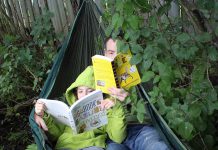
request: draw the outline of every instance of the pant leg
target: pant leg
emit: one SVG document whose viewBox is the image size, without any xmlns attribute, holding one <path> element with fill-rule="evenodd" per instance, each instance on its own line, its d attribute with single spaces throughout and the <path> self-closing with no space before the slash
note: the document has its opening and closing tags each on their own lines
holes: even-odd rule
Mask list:
<svg viewBox="0 0 218 150">
<path fill-rule="evenodd" d="M 92 147 L 89 147 L 81 149 L 79 150 L 105 150 L 102 148 L 94 146 L 90 146 Z"/>
<path fill-rule="evenodd" d="M 106 150 L 130 150 L 126 145 L 117 143 L 112 141 L 113 140 L 107 139 L 106 144 L 107 142 L 107 145 Z"/>
<path fill-rule="evenodd" d="M 131 150 L 167 150 L 169 149 L 166 144 L 162 141 L 160 136 L 159 135 L 159 134 L 154 127 L 150 126 L 139 125 L 135 125 L 133 126 L 129 126 L 127 129 L 127 137 L 124 142 L 124 144 L 128 146 Z"/>
<path fill-rule="evenodd" d="M 122 144 L 114 143 L 110 143 L 109 145 L 108 143 L 106 150 L 130 150 L 128 147 Z"/>
</svg>

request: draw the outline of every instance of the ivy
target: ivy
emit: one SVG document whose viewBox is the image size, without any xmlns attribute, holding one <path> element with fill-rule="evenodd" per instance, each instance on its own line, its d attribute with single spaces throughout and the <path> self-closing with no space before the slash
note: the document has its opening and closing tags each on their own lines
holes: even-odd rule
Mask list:
<svg viewBox="0 0 218 150">
<path fill-rule="evenodd" d="M 193 143 L 200 140 L 199 145 L 205 149 L 214 149 L 218 144 L 218 139 L 212 140 L 211 136 L 215 136 L 218 132 L 213 126 L 216 125 L 218 105 L 217 92 L 218 94 L 218 85 L 216 80 L 218 77 L 218 65 L 217 61 L 218 59 L 217 38 L 218 34 L 217 21 L 218 7 L 217 1 L 198 0 L 195 2 L 187 1 L 187 3 L 178 0 L 177 4 L 180 10 L 182 16 L 172 17 L 168 16 L 168 12 L 172 6 L 171 0 L 159 4 L 154 1 L 140 0 L 130 0 L 120 1 L 116 0 L 108 2 L 107 17 L 105 21 L 108 27 L 105 31 L 114 29 L 114 39 L 118 34 L 118 30 L 122 29 L 125 38 L 118 40 L 118 49 L 122 52 L 130 49 L 133 56 L 131 60 L 131 64 L 136 64 L 140 72 L 142 81 L 150 88 L 148 92 L 151 102 L 155 105 L 159 112 L 164 118 L 172 130 L 184 141 L 188 142 L 191 147 L 198 149 Z M 132 100 L 134 97 L 130 97 L 133 105 L 132 111 L 142 110 L 141 106 L 136 102 L 139 100 Z M 141 121 L 143 117 L 143 113 L 138 112 L 137 118 Z"/>
</svg>

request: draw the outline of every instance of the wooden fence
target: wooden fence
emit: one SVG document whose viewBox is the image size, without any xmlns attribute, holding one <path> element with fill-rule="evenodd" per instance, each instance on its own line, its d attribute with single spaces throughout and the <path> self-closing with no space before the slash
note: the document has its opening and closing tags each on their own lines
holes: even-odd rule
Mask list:
<svg viewBox="0 0 218 150">
<path fill-rule="evenodd" d="M 29 31 L 31 31 L 33 24 L 37 17 L 41 15 L 46 13 L 46 10 L 52 12 L 54 16 L 53 16 L 51 20 L 55 31 L 55 33 L 59 34 L 60 33 L 64 33 L 64 35 L 66 35 L 71 27 L 72 24 L 76 14 L 77 13 L 80 0 L 0 0 L 0 39 L 2 39 L 5 32 L 6 33 L 16 33 L 21 35 L 24 37 L 29 35 Z M 180 10 L 178 6 L 173 2 L 172 3 L 172 7 L 168 15 L 171 16 L 178 16 Z M 100 10 L 104 11 L 103 10 L 100 3 L 101 0 L 92 0 L 99 6 Z M 159 2 L 164 3 L 164 0 L 159 0 Z M 145 19 L 146 21 L 146 17 L 145 15 Z"/>
<path fill-rule="evenodd" d="M 79 3 L 79 0 L 0 0 L 0 37 L 5 33 L 17 33 L 23 36 L 27 36 L 27 31 L 31 31 L 31 28 L 33 24 L 37 17 L 43 14 L 45 14 L 46 10 L 48 10 L 53 13 L 54 16 L 53 16 L 51 20 L 55 31 L 57 34 L 62 33 L 67 34 L 70 28 L 75 16 L 76 15 Z"/>
</svg>

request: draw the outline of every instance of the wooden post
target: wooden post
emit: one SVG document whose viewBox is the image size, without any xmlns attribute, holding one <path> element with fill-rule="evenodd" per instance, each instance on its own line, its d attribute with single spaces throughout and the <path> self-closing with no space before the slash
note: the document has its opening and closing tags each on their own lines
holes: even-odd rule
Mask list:
<svg viewBox="0 0 218 150">
<path fill-rule="evenodd" d="M 22 16 L 21 9 L 20 8 L 19 1 L 17 0 L 13 0 L 15 6 L 15 10 L 17 15 L 19 26 L 20 30 L 22 35 L 25 35 L 25 32 L 24 27 L 25 29 L 24 22 Z"/>
<path fill-rule="evenodd" d="M 46 10 L 47 8 L 45 4 L 44 0 L 38 0 L 39 8 L 40 6 L 43 16 L 46 12 Z"/>
<path fill-rule="evenodd" d="M 62 28 L 61 29 L 64 33 L 65 36 L 68 32 L 68 26 L 65 12 L 64 5 L 63 1 L 57 0 L 57 5 L 58 3 L 57 7 L 58 5 L 59 14 L 61 22 Z"/>
<path fill-rule="evenodd" d="M 30 26 L 32 26 L 32 22 L 33 23 L 35 19 L 34 18 L 33 10 L 31 2 L 31 0 L 26 0 L 27 11 L 28 13 L 29 18 L 29 22 Z"/>
<path fill-rule="evenodd" d="M 73 11 L 72 4 L 70 0 L 66 0 L 65 3 L 66 1 L 65 5 L 66 4 L 67 20 L 69 27 L 71 27 L 74 19 L 75 17 Z"/>
<path fill-rule="evenodd" d="M 35 18 L 36 20 L 36 17 L 40 15 L 40 9 L 38 4 L 38 0 L 34 0 L 33 3 L 33 10 Z"/>
<path fill-rule="evenodd" d="M 52 17 L 52 21 L 55 31 L 55 33 L 61 33 L 61 26 L 60 17 L 57 4 L 56 0 L 48 0 L 48 3 L 49 11 L 53 13 L 55 15 Z"/>
<path fill-rule="evenodd" d="M 28 14 L 26 7 L 26 3 L 24 2 L 27 0 L 20 0 L 21 10 L 24 22 L 25 27 L 29 29 L 30 29 L 30 26 L 28 17 L 27 13 Z"/>
</svg>

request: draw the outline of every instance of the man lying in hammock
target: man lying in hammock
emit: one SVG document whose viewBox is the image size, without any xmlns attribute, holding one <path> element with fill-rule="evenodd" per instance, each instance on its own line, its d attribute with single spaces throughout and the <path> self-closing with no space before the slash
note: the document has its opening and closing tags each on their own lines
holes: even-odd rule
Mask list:
<svg viewBox="0 0 218 150">
<path fill-rule="evenodd" d="M 169 149 L 165 143 L 161 140 L 160 136 L 154 127 L 149 125 L 134 125 L 130 126 L 127 126 L 127 138 L 121 143 L 127 146 L 132 150 L 167 150 Z M 111 38 L 107 38 L 105 42 L 105 56 L 109 57 L 109 58 L 113 59 L 115 58 L 117 54 L 117 50 L 116 41 Z M 128 95 L 128 94 L 125 90 L 116 88 L 110 88 L 109 90 L 111 95 L 114 96 L 122 102 L 122 100 L 123 102 Z M 114 141 L 109 140 L 107 150 L 113 150 L 114 143 L 112 142 Z"/>
<path fill-rule="evenodd" d="M 71 127 L 55 122 L 52 117 L 45 114 L 44 111 L 46 109 L 44 104 L 39 101 L 36 102 L 35 107 L 35 119 L 38 125 L 42 127 L 43 129 L 48 131 L 54 141 L 57 141 L 54 149 L 67 150 L 102 150 L 106 148 L 106 139 L 109 138 L 114 141 L 115 141 L 114 145 L 118 147 L 123 150 L 129 150 L 126 146 L 119 144 L 125 139 L 126 135 L 126 128 L 125 115 L 122 106 L 119 102 L 114 103 L 110 98 L 101 101 L 101 107 L 107 109 L 108 123 L 107 125 L 98 128 L 93 130 L 84 132 L 79 134 L 74 134 Z M 94 75 L 92 66 L 89 66 L 79 75 L 75 82 L 71 84 L 71 86 L 67 89 L 66 94 L 66 99 L 71 106 L 76 100 L 81 98 L 91 92 L 95 89 L 94 79 Z M 112 150 L 116 150 L 116 148 Z"/>
</svg>

